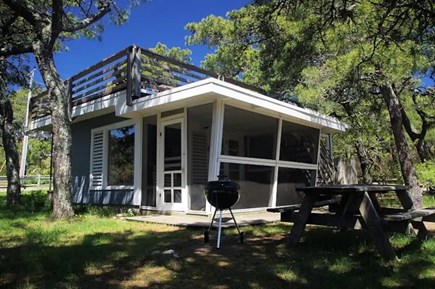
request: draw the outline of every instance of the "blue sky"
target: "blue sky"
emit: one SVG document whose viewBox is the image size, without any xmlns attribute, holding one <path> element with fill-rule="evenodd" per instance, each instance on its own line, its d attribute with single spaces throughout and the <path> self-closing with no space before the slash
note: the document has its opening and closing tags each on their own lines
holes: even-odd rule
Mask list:
<svg viewBox="0 0 435 289">
<path fill-rule="evenodd" d="M 206 47 L 198 46 L 185 46 L 185 37 L 189 34 L 183 27 L 190 22 L 198 22 L 203 18 L 211 14 L 218 16 L 225 16 L 228 11 L 240 8 L 249 2 L 249 0 L 153 0 L 148 3 L 143 4 L 139 7 L 133 8 L 128 22 L 124 26 L 105 25 L 105 30 L 101 41 L 95 40 L 79 39 L 66 43 L 69 49 L 67 52 L 58 53 L 55 57 L 56 65 L 62 78 L 66 79 L 80 71 L 121 50 L 133 44 L 135 44 L 143 48 L 150 48 L 155 46 L 159 42 L 166 44 L 169 47 L 178 47 L 187 48 L 192 51 L 192 56 L 193 64 L 199 65 L 204 56 L 208 51 Z M 35 79 L 38 82 L 42 82 L 40 75 L 36 72 Z"/>
</svg>

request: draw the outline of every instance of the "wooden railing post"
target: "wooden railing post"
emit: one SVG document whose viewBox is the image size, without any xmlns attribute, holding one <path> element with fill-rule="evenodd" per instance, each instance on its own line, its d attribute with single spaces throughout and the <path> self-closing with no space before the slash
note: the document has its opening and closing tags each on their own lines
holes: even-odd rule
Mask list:
<svg viewBox="0 0 435 289">
<path fill-rule="evenodd" d="M 130 50 L 127 61 L 127 96 L 126 94 L 127 100 L 127 105 L 131 105 L 134 98 L 140 98 L 141 88 L 140 65 L 140 55 L 141 51 L 139 47 L 133 45 Z"/>
</svg>

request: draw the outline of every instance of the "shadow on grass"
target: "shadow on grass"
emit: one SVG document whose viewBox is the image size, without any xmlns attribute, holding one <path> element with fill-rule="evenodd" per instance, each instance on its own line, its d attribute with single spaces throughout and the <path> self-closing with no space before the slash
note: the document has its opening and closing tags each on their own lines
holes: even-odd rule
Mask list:
<svg viewBox="0 0 435 289">
<path fill-rule="evenodd" d="M 0 246 L 0 288 L 187 288 L 357 288 L 435 288 L 435 274 L 433 266 L 435 244 L 432 239 L 423 243 L 412 240 L 397 249 L 403 260 L 389 263 L 382 260 L 375 250 L 369 237 L 363 232 L 337 232 L 312 226 L 304 235 L 304 241 L 295 247 L 287 246 L 287 233 L 290 226 L 281 224 L 244 228 L 246 235 L 245 244 L 240 244 L 235 230 L 225 230 L 220 249 L 215 248 L 216 232 L 212 232 L 209 244 L 203 244 L 202 231 L 182 230 L 174 230 L 170 232 L 160 232 L 151 228 L 142 232 L 126 230 L 112 233 L 98 232 L 86 235 L 78 242 L 68 245 L 51 240 L 42 240 L 38 242 L 25 241 L 20 245 L 7 248 Z M 60 231 L 60 235 L 68 233 Z"/>
<path fill-rule="evenodd" d="M 97 233 L 86 236 L 80 244 L 71 246 L 49 246 L 34 244 L 28 244 L 13 248 L 0 248 L 2 261 L 0 267 L 2 274 L 1 288 L 308 288 L 401 288 L 434 288 L 434 279 L 422 278 L 420 273 L 433 267 L 433 262 L 421 255 L 420 246 L 415 244 L 403 249 L 402 254 L 419 256 L 394 263 L 386 263 L 377 255 L 364 234 L 333 233 L 316 228 L 307 233 L 306 241 L 295 247 L 287 247 L 285 235 L 247 237 L 245 244 L 239 244 L 236 236 L 224 235 L 220 249 L 214 248 L 214 243 L 203 244 L 202 236 L 188 231 L 180 231 L 169 233 L 149 233 L 132 238 L 128 233 Z M 174 253 L 164 254 L 170 248 Z"/>
</svg>

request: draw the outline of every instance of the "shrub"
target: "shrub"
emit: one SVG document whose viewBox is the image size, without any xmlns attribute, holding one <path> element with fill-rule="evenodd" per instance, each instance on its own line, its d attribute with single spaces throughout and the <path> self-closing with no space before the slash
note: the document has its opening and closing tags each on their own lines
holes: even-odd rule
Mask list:
<svg viewBox="0 0 435 289">
<path fill-rule="evenodd" d="M 51 211 L 52 207 L 52 201 L 50 200 L 46 191 L 38 190 L 34 191 L 31 191 L 31 192 L 27 194 L 23 194 L 22 197 L 24 209 L 33 213 L 38 212 L 47 212 Z"/>
<path fill-rule="evenodd" d="M 89 204 L 86 204 L 82 205 L 75 205 L 74 208 L 75 213 L 79 215 L 91 215 L 103 217 L 109 217 L 114 216 L 120 211 L 119 207 L 113 206 L 108 206 Z"/>
<path fill-rule="evenodd" d="M 434 160 L 430 160 L 423 163 L 418 164 L 416 167 L 417 172 L 420 183 L 423 187 L 429 191 L 434 190 L 435 190 L 435 162 Z"/>
</svg>

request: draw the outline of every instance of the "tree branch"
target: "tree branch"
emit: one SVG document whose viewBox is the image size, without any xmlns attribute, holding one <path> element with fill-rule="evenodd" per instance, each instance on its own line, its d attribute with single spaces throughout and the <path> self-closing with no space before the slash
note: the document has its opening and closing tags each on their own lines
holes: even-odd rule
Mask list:
<svg viewBox="0 0 435 289">
<path fill-rule="evenodd" d="M 19 44 L 17 43 L 6 45 L 0 48 L 0 56 L 4 56 L 5 57 L 22 54 L 26 53 L 30 53 L 33 51 L 32 48 L 32 43 L 30 42 L 28 43 L 21 43 Z"/>
<path fill-rule="evenodd" d="M 36 11 L 37 11 L 37 9 L 35 5 L 30 1 L 10 0 L 4 0 L 3 2 L 12 10 L 14 11 L 24 18 L 27 22 L 33 26 L 35 25 L 39 16 Z"/>
<path fill-rule="evenodd" d="M 78 22 L 73 23 L 69 21 L 64 21 L 62 31 L 65 32 L 75 32 L 85 28 L 91 25 L 101 19 L 108 13 L 111 11 L 110 5 L 111 1 L 100 1 L 99 9 L 97 13 L 95 14 L 90 15 L 82 20 Z"/>
<path fill-rule="evenodd" d="M 63 15 L 64 17 L 63 4 L 63 0 L 52 0 L 52 9 L 51 22 L 52 26 L 51 33 L 51 37 L 55 42 L 55 40 L 62 31 L 63 26 L 62 21 Z"/>
</svg>

